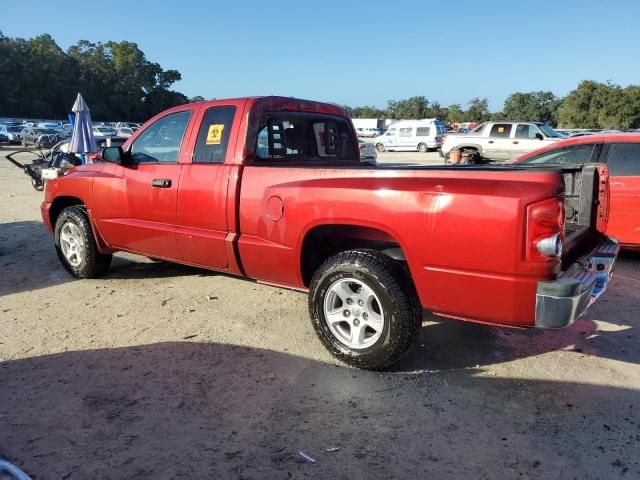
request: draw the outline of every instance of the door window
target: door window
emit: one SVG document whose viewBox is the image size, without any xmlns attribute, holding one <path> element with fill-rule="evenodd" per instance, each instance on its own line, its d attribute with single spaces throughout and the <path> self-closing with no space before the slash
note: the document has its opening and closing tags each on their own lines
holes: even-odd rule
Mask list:
<svg viewBox="0 0 640 480">
<path fill-rule="evenodd" d="M 403 128 L 399 128 L 399 131 L 398 136 L 401 137 L 411 137 L 412 135 L 412 128 L 410 127 L 405 127 Z"/>
<path fill-rule="evenodd" d="M 518 124 L 516 128 L 515 138 L 524 139 L 536 139 L 536 134 L 540 134 L 540 132 L 534 125 L 524 124 Z"/>
<path fill-rule="evenodd" d="M 510 124 L 494 124 L 490 132 L 491 137 L 503 138 L 507 138 L 510 136 L 512 125 Z"/>
<path fill-rule="evenodd" d="M 640 176 L 640 143 L 619 143 L 610 145 L 607 162 L 609 167 L 609 174 L 612 176 Z"/>
<path fill-rule="evenodd" d="M 430 127 L 417 127 L 416 132 L 416 136 L 422 137 L 426 137 L 430 136 Z"/>
<path fill-rule="evenodd" d="M 581 144 L 579 145 L 574 145 L 562 148 L 558 148 L 532 157 L 522 162 L 524 164 L 580 164 L 589 163 L 598 156 L 602 144 Z"/>
<path fill-rule="evenodd" d="M 222 163 L 224 162 L 234 116 L 237 108 L 233 106 L 219 106 L 209 108 L 204 115 L 197 139 L 193 161 L 196 163 Z"/>
<path fill-rule="evenodd" d="M 157 120 L 147 128 L 142 133 L 133 143 L 130 150 L 133 162 L 136 163 L 177 163 L 181 145 L 191 114 L 191 110 L 186 110 L 167 115 Z"/>
</svg>

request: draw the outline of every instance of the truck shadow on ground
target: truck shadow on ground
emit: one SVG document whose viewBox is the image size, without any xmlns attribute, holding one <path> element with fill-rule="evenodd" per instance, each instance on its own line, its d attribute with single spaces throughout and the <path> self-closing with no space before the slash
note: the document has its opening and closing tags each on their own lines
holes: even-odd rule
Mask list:
<svg viewBox="0 0 640 480">
<path fill-rule="evenodd" d="M 632 364 L 640 364 L 640 351 L 637 347 L 640 337 L 640 255 L 635 252 L 624 252 L 619 260 L 612 283 L 602 298 L 579 320 L 569 327 L 561 330 L 539 330 L 533 329 L 521 330 L 491 327 L 484 325 L 446 319 L 429 314 L 424 315 L 426 322 L 414 347 L 407 357 L 392 368 L 398 372 L 450 370 L 490 365 L 540 355 L 544 353 L 565 350 L 582 357 L 590 356 L 613 359 Z"/>
<path fill-rule="evenodd" d="M 640 434 L 637 413 L 640 403 L 638 390 L 559 381 L 536 381 L 513 378 L 494 378 L 482 375 L 482 369 L 466 369 L 419 376 L 369 372 L 335 366 L 272 351 L 219 344 L 176 342 L 131 347 L 69 352 L 0 363 L 0 422 L 0 454 L 39 480 L 86 478 L 323 478 L 352 479 L 425 478 L 613 478 L 625 473 L 629 478 L 640 475 Z M 299 455 L 300 450 L 318 460 L 307 464 Z"/>
<path fill-rule="evenodd" d="M 52 238 L 41 222 L 23 221 L 0 224 L 0 267 L 4 273 L 0 277 L 0 296 L 45 288 L 52 286 L 78 281 L 64 270 L 57 257 Z M 143 257 L 124 258 L 120 256 L 114 256 L 112 264 L 105 278 L 116 279 L 134 279 L 188 276 L 212 276 L 214 272 L 168 262 L 147 260 Z"/>
</svg>

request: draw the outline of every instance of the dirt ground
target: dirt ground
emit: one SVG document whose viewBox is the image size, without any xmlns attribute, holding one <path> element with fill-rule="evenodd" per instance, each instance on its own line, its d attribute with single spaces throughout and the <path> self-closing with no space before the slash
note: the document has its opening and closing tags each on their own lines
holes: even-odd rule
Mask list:
<svg viewBox="0 0 640 480">
<path fill-rule="evenodd" d="M 627 254 L 619 263 L 611 288 L 583 319 L 563 331 L 514 331 L 426 317 L 421 335 L 411 354 L 391 371 L 377 374 L 337 365 L 318 343 L 309 320 L 305 295 L 205 271 L 158 262 L 131 255 L 118 255 L 106 278 L 76 281 L 59 266 L 50 237 L 41 223 L 39 207 L 43 194 L 32 189 L 28 177 L 3 159 L 7 149 L 0 153 L 0 457 L 15 463 L 35 479 L 405 479 L 440 478 L 471 479 L 640 479 L 640 257 Z M 314 457 L 315 463 L 306 462 L 298 452 Z"/>
</svg>

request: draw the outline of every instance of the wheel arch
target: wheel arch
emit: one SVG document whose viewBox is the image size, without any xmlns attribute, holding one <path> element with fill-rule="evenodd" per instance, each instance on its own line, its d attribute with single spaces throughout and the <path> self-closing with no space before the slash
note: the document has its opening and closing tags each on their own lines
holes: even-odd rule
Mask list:
<svg viewBox="0 0 640 480">
<path fill-rule="evenodd" d="M 392 234 L 379 227 L 344 223 L 338 224 L 331 224 L 327 223 L 313 226 L 307 230 L 301 243 L 300 252 L 300 274 L 305 287 L 309 287 L 313 275 L 323 262 L 332 256 L 343 251 L 355 249 L 366 248 L 380 251 L 399 262 L 407 262 L 405 254 L 406 250 L 402 246 L 400 241 Z"/>
<path fill-rule="evenodd" d="M 57 197 L 53 200 L 49 209 L 49 217 L 50 223 L 55 233 L 55 228 L 56 222 L 60 214 L 65 208 L 75 206 L 84 207 L 88 217 L 98 249 L 102 253 L 113 253 L 113 251 L 105 241 L 97 228 L 93 219 L 88 210 L 85 202 L 79 197 L 68 195 Z"/>
</svg>

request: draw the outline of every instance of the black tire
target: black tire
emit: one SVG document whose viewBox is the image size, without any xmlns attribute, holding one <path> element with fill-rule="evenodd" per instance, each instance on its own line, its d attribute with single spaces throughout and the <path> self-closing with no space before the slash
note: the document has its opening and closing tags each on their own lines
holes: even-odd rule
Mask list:
<svg viewBox="0 0 640 480">
<path fill-rule="evenodd" d="M 422 153 L 426 153 L 429 150 L 426 144 L 422 143 L 421 142 L 418 146 L 418 151 Z"/>
<path fill-rule="evenodd" d="M 378 152 L 383 152 L 385 151 L 385 147 L 384 144 L 380 143 L 377 143 L 375 147 Z"/>
<path fill-rule="evenodd" d="M 381 370 L 393 364 L 406 354 L 420 330 L 422 321 L 422 309 L 413 285 L 408 276 L 396 261 L 378 251 L 362 249 L 342 252 L 330 258 L 321 265 L 312 278 L 309 296 L 309 308 L 311 320 L 317 335 L 330 353 L 348 365 L 369 370 Z M 354 349 L 342 342 L 333 334 L 326 321 L 324 311 L 324 300 L 331 286 L 337 281 L 346 278 L 354 278 L 371 288 L 379 299 L 384 313 L 384 322 L 381 336 L 373 345 L 363 349 Z"/>
<path fill-rule="evenodd" d="M 86 279 L 102 276 L 108 270 L 112 258 L 112 254 L 103 254 L 99 252 L 88 217 L 84 208 L 80 206 L 71 206 L 63 209 L 56 221 L 54 232 L 55 244 L 56 252 L 60 261 L 65 269 L 73 276 Z M 67 223 L 71 223 L 77 227 L 80 233 L 84 255 L 78 265 L 72 265 L 65 256 L 62 250 L 60 236 L 61 230 Z"/>
</svg>

